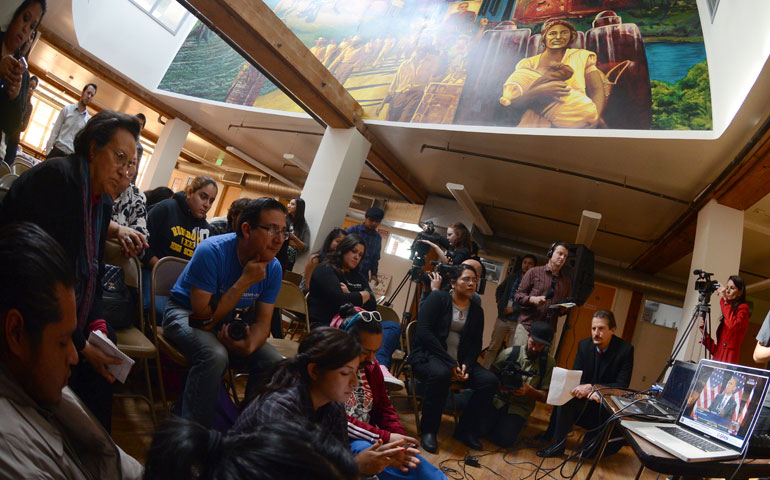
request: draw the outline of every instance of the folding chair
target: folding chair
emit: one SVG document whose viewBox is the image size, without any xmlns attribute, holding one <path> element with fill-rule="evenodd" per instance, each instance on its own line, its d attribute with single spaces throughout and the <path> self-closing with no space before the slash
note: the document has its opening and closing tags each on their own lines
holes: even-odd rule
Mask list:
<svg viewBox="0 0 770 480">
<path fill-rule="evenodd" d="M 7 165 L 4 161 L 0 161 L 0 178 L 12 172 L 11 171 L 11 170 L 8 164 Z"/>
<path fill-rule="evenodd" d="M 408 386 L 406 398 L 408 397 L 414 413 L 415 419 L 415 423 L 418 435 L 420 434 L 420 411 L 422 402 L 422 398 L 416 394 L 416 380 L 413 369 L 408 362 L 408 358 L 411 351 L 411 342 L 416 332 L 417 320 L 408 323 L 406 330 L 406 343 L 404 346 L 406 350 L 406 355 L 403 363 L 402 372 L 407 382 Z M 393 398 L 404 396 L 402 395 L 392 395 Z"/>
<path fill-rule="evenodd" d="M 15 161 L 13 165 L 11 167 L 11 171 L 12 173 L 20 176 L 22 173 L 30 169 L 31 167 L 29 164 L 18 161 Z"/>
<path fill-rule="evenodd" d="M 286 316 L 290 321 L 286 334 L 293 340 L 297 332 L 304 322 L 303 331 L 300 336 L 299 340 L 300 342 L 310 330 L 308 307 L 306 297 L 297 285 L 283 279 L 275 304 L 275 308 L 282 308 L 282 316 Z"/>
<path fill-rule="evenodd" d="M 9 190 L 12 184 L 18 177 L 18 175 L 11 173 L 7 173 L 0 178 L 0 200 L 2 200 Z M 4 162 L 0 161 L 4 166 Z"/>
<path fill-rule="evenodd" d="M 297 286 L 299 286 L 301 282 L 303 277 L 301 274 L 291 271 L 288 270 L 283 272 L 283 280 L 287 281 Z"/>
<path fill-rule="evenodd" d="M 154 406 L 154 400 L 149 370 L 148 359 L 155 359 L 159 363 L 159 354 L 155 344 L 145 336 L 145 323 L 141 297 L 142 286 L 141 281 L 141 268 L 136 257 L 126 258 L 122 255 L 120 245 L 113 241 L 108 241 L 105 247 L 105 262 L 123 268 L 126 285 L 137 290 L 136 314 L 138 318 L 138 328 L 134 327 L 123 329 L 116 329 L 117 341 L 117 347 L 124 353 L 133 359 L 139 360 L 145 373 L 145 378 L 147 390 L 147 396 L 133 393 L 124 393 L 116 394 L 117 397 L 132 397 L 141 399 L 148 404 L 154 426 L 156 422 Z M 162 375 L 158 374 L 159 390 L 164 391 Z"/>
</svg>

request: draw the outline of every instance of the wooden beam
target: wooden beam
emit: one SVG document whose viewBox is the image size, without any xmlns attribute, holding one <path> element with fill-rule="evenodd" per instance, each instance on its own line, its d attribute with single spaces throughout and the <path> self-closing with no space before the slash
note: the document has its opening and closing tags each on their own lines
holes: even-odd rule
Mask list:
<svg viewBox="0 0 770 480">
<path fill-rule="evenodd" d="M 426 190 L 393 153 L 367 129 L 363 122 L 363 108 L 328 70 L 275 14 L 263 1 L 255 0 L 179 0 L 182 4 L 192 11 L 215 32 L 274 81 L 310 114 L 332 128 L 357 128 L 373 145 L 366 160 L 390 182 L 392 186 L 410 201 L 423 204 L 427 196 Z"/>
</svg>

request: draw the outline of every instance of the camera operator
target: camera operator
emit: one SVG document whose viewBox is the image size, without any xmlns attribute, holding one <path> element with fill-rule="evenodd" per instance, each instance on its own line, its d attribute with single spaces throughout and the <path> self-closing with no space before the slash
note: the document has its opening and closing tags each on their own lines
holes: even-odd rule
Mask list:
<svg viewBox="0 0 770 480">
<path fill-rule="evenodd" d="M 734 275 L 729 277 L 726 286 L 720 286 L 717 291 L 722 314 L 717 331 L 717 339 L 716 343 L 710 336 L 704 336 L 702 341 L 711 354 L 714 360 L 734 364 L 738 364 L 741 344 L 748 328 L 750 314 L 748 305 L 746 301 L 745 282 L 740 276 Z M 705 329 L 705 324 L 702 319 L 700 326 L 701 330 Z"/>
<path fill-rule="evenodd" d="M 444 290 L 449 291 L 451 287 L 451 279 L 457 277 L 460 266 L 456 266 L 449 264 L 439 264 L 434 271 L 428 273 L 427 276 L 430 282 L 430 290 L 423 291 L 420 304 L 421 305 L 432 291 L 439 290 Z M 477 275 L 477 278 L 482 278 L 483 264 L 475 259 L 466 259 L 460 265 L 467 265 L 473 268 Z M 481 305 L 481 298 L 478 292 L 480 282 L 477 282 L 476 290 L 472 296 L 470 301 Z"/>
<path fill-rule="evenodd" d="M 545 402 L 555 360 L 548 352 L 554 333 L 546 322 L 535 322 L 530 330 L 526 347 L 518 346 L 507 348 L 498 355 L 491 371 L 499 376 L 501 382 L 500 387 L 493 400 L 494 410 L 491 410 L 485 426 L 486 437 L 499 446 L 505 448 L 513 445 L 535 407 L 536 401 Z"/>
<path fill-rule="evenodd" d="M 450 225 L 447 230 L 447 239 L 449 247 L 446 252 L 442 251 L 440 246 L 435 242 L 425 239 L 419 239 L 418 241 L 428 245 L 436 252 L 438 259 L 441 263 L 451 263 L 455 265 L 459 265 L 465 260 L 471 258 L 471 236 L 467 227 L 462 222 L 457 222 Z"/>
<path fill-rule="evenodd" d="M 190 362 L 191 366 L 183 393 L 181 411 L 182 417 L 194 420 L 208 428 L 214 419 L 216 401 L 222 376 L 228 366 L 229 357 L 244 363 L 250 374 L 246 388 L 247 394 L 255 385 L 256 373 L 278 361 L 282 358 L 274 348 L 265 343 L 268 336 L 274 304 L 281 286 L 282 270 L 275 256 L 286 237 L 285 207 L 274 199 L 266 197 L 250 201 L 240 216 L 237 232 L 207 238 L 198 245 L 190 261 L 171 290 L 169 302 L 164 314 L 163 332 L 180 350 Z M 237 309 L 250 307 L 254 322 L 240 331 L 241 335 L 234 335 L 232 322 Z"/>
</svg>

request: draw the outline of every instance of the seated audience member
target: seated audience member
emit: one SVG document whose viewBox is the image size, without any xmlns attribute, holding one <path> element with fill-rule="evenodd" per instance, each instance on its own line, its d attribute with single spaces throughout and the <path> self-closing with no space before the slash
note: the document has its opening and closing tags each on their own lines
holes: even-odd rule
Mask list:
<svg viewBox="0 0 770 480">
<path fill-rule="evenodd" d="M 548 430 L 544 436 L 548 439 L 553 439 L 554 443 L 547 448 L 537 452 L 538 456 L 545 457 L 559 456 L 564 453 L 566 436 L 572 429 L 575 423 L 588 429 L 593 429 L 601 424 L 606 415 L 602 408 L 600 395 L 595 388 L 604 387 L 626 388 L 629 384 L 633 370 L 634 349 L 631 344 L 614 335 L 616 328 L 615 318 L 612 312 L 605 310 L 598 310 L 593 316 L 591 325 L 592 337 L 580 341 L 572 370 L 582 370 L 581 384 L 572 390 L 573 399 L 562 406 L 556 407 L 552 414 Z M 615 453 L 621 446 L 621 442 L 614 442 L 605 449 L 605 455 Z M 602 432 L 596 431 L 586 434 L 585 441 L 588 441 Z"/>
<path fill-rule="evenodd" d="M 428 240 L 419 240 L 422 242 L 431 246 L 438 256 L 438 260 L 442 263 L 451 263 L 457 265 L 461 264 L 463 261 L 472 257 L 471 252 L 472 245 L 470 232 L 466 226 L 461 222 L 457 222 L 450 225 L 447 230 L 447 239 L 449 246 L 446 252 L 442 251 L 440 246 Z"/>
<path fill-rule="evenodd" d="M 551 309 L 551 305 L 556 304 L 568 297 L 571 291 L 571 281 L 569 275 L 562 271 L 567 259 L 569 252 L 567 243 L 555 242 L 548 252 L 548 259 L 545 265 L 532 268 L 526 272 L 514 296 L 514 300 L 521 308 L 512 345 L 524 345 L 527 340 L 527 334 L 531 325 L 537 321 L 547 321 L 554 332 L 555 331 L 559 315 L 566 313 L 565 308 Z"/>
<path fill-rule="evenodd" d="M 211 235 L 219 235 L 227 233 L 232 233 L 236 231 L 238 219 L 240 215 L 251 200 L 248 198 L 240 198 L 233 201 L 230 206 L 226 217 L 217 217 L 209 222 Z"/>
<path fill-rule="evenodd" d="M 297 197 L 290 201 L 287 208 L 287 227 L 290 231 L 287 255 L 288 258 L 287 269 L 292 270 L 298 255 L 305 251 L 310 240 L 309 229 L 304 216 L 305 208 L 305 201 L 301 198 Z"/>
<path fill-rule="evenodd" d="M 300 287 L 306 294 L 309 290 L 310 280 L 313 272 L 318 265 L 320 263 L 325 259 L 327 255 L 334 251 L 339 243 L 347 234 L 342 228 L 334 228 L 326 237 L 320 250 L 312 254 L 308 259 L 305 266 L 304 275 Z"/>
<path fill-rule="evenodd" d="M 513 300 L 524 274 L 538 263 L 534 255 L 528 254 L 521 258 L 511 259 L 512 265 L 504 281 L 500 283 L 496 290 L 495 294 L 498 311 L 490 342 L 483 364 L 486 368 L 490 368 L 495 360 L 504 340 L 508 336 L 508 343 L 512 346 L 521 306 Z"/>
<path fill-rule="evenodd" d="M 144 192 L 146 200 L 146 204 L 148 211 L 155 205 L 165 200 L 172 198 L 174 193 L 170 188 L 166 187 L 158 187 Z"/>
<path fill-rule="evenodd" d="M 346 448 L 337 442 L 327 442 L 323 433 L 301 418 L 260 425 L 250 432 L 223 436 L 219 432 L 207 429 L 191 421 L 175 418 L 162 425 L 155 434 L 147 456 L 144 480 L 192 479 L 196 478 L 214 480 L 283 480 L 292 478 L 322 480 L 354 480 L 358 478 L 358 468 Z"/>
<path fill-rule="evenodd" d="M 349 234 L 355 234 L 364 240 L 365 248 L 365 254 L 357 269 L 366 281 L 374 280 L 377 284 L 378 265 L 380 259 L 382 238 L 377 229 L 381 223 L 384 217 L 384 211 L 377 207 L 371 207 L 366 211 L 364 223 L 349 227 L 345 230 Z"/>
<path fill-rule="evenodd" d="M 150 237 L 149 246 L 144 253 L 142 279 L 144 309 L 149 309 L 150 303 L 151 273 L 154 266 L 160 259 L 169 256 L 180 258 L 187 260 L 191 259 L 198 244 L 210 236 L 209 225 L 205 218 L 216 197 L 218 190 L 215 180 L 207 176 L 197 176 L 184 191 L 177 192 L 174 196 L 155 205 L 149 212 L 147 222 Z M 162 313 L 165 306 L 165 298 L 155 303 L 158 314 Z"/>
<path fill-rule="evenodd" d="M 301 343 L 296 356 L 282 361 L 267 374 L 267 383 L 259 387 L 254 398 L 245 407 L 229 434 L 246 434 L 254 432 L 262 425 L 302 419 L 312 422 L 329 441 L 345 446 L 349 445 L 345 404 L 358 384 L 357 372 L 361 347 L 352 337 L 343 331 L 328 327 L 321 327 L 310 332 Z M 407 440 L 401 439 L 386 443 L 379 439 L 370 447 L 358 452 L 354 457 L 362 475 L 376 475 L 388 466 L 408 468 L 416 466 L 413 456 L 419 452 L 411 448 L 403 448 Z"/>
<path fill-rule="evenodd" d="M 474 391 L 463 413 L 455 432 L 455 437 L 473 449 L 481 450 L 482 446 L 477 437 L 481 432 L 481 413 L 492 408 L 492 400 L 498 384 L 497 378 L 476 361 L 481 351 L 484 322 L 483 310 L 480 304 L 470 301 L 476 289 L 477 274 L 472 266 L 461 265 L 457 278 L 451 279 L 452 293 L 441 290 L 432 291 L 420 308 L 415 336 L 409 360 L 417 377 L 423 382 L 425 387 L 421 417 L 422 447 L 433 454 L 439 448 L 436 439 L 451 381 L 457 381 Z"/>
<path fill-rule="evenodd" d="M 348 234 L 336 247 L 314 270 L 311 278 L 309 295 L 307 300 L 311 326 L 328 326 L 343 304 L 350 303 L 368 310 L 375 310 L 376 306 L 375 301 L 367 280 L 358 272 L 357 267 L 365 255 L 366 247 L 363 240 L 357 234 Z"/>
<path fill-rule="evenodd" d="M 719 287 L 717 293 L 720 297 L 719 302 L 722 311 L 722 315 L 716 333 L 717 339 L 716 343 L 710 336 L 704 336 L 702 342 L 706 345 L 714 360 L 735 364 L 739 362 L 741 344 L 749 325 L 750 310 L 746 299 L 745 282 L 740 276 L 731 275 L 725 285 Z M 704 323 L 701 319 L 700 329 L 704 329 Z"/>
<path fill-rule="evenodd" d="M 122 192 L 114 199 L 111 220 L 118 224 L 132 229 L 144 235 L 145 241 L 149 241 L 149 232 L 147 226 L 147 217 L 146 200 L 144 194 L 136 187 L 135 183 L 138 173 L 139 164 L 141 157 L 138 150 L 135 159 L 129 162 L 128 172 L 125 177 L 121 179 L 121 183 L 118 189 Z"/>
<path fill-rule="evenodd" d="M 417 440 L 407 435 L 387 394 L 384 378 L 375 355 L 382 343 L 383 333 L 379 317 L 372 314 L 376 312 L 357 311 L 351 306 L 350 311 L 346 312 L 346 321 L 340 326 L 360 344 L 361 350 L 357 372 L 358 385 L 346 402 L 349 435 L 353 440 L 350 447 L 354 453 L 369 447 L 379 439 L 386 443 L 402 439 L 408 444 L 418 444 Z M 382 480 L 394 478 L 425 479 L 445 479 L 446 477 L 441 471 L 417 455 L 416 461 L 417 467 L 404 472 L 389 466 L 376 475 Z"/>
<path fill-rule="evenodd" d="M 5 30 L 0 32 L 0 133 L 4 133 L 7 137 L 11 137 L 21 129 L 25 112 L 28 107 L 28 91 L 30 84 L 30 75 L 25 63 L 14 57 L 19 52 L 24 52 L 31 44 L 46 10 L 46 0 L 24 0 L 15 10 L 8 26 Z M 10 145 L 13 150 L 12 142 L 6 140 L 6 144 Z M 16 151 L 9 152 L 14 156 Z"/>
<path fill-rule="evenodd" d="M 117 238 L 124 246 L 128 244 L 140 245 L 142 241 L 138 233 L 126 227 L 111 225 L 112 197 L 117 195 L 120 182 L 126 176 L 129 164 L 135 155 L 135 146 L 139 126 L 135 117 L 104 109 L 92 118 L 74 139 L 75 153 L 69 156 L 46 160 L 25 172 L 16 180 L 0 206 L 0 222 L 29 221 L 41 227 L 61 245 L 75 268 L 78 321 L 72 338 L 81 360 L 72 370 L 71 387 L 109 432 L 110 428 L 113 378 L 106 369 L 106 364 L 120 362 L 85 341 L 91 332 L 100 330 L 115 338 L 103 316 L 101 279 L 104 267 L 103 258 L 106 238 Z"/>
<path fill-rule="evenodd" d="M 184 418 L 192 419 L 207 427 L 212 424 L 219 387 L 230 358 L 244 365 L 250 374 L 246 388 L 249 393 L 255 385 L 256 374 L 282 358 L 266 341 L 275 301 L 281 286 L 282 271 L 275 257 L 285 234 L 285 206 L 268 197 L 251 201 L 241 215 L 238 232 L 209 238 L 201 243 L 171 291 L 163 322 L 163 333 L 184 354 L 191 364 L 182 398 L 181 413 Z M 252 324 L 231 333 L 230 323 L 239 309 L 251 308 L 250 313 L 243 313 L 243 319 L 253 318 Z"/>
<path fill-rule="evenodd" d="M 451 286 L 450 282 L 444 282 L 440 274 L 436 271 L 428 272 L 428 276 L 430 280 L 430 290 L 425 289 L 421 295 L 420 304 L 425 301 L 432 291 L 441 289 L 449 291 Z M 472 259 L 467 259 L 462 262 L 462 265 L 467 265 L 473 268 L 477 275 L 477 278 L 481 278 L 481 274 L 483 266 L 479 261 Z M 476 290 L 471 298 L 471 301 L 480 305 L 481 305 L 481 297 L 478 293 L 478 281 Z"/>
<path fill-rule="evenodd" d="M 553 336 L 553 332 L 546 322 L 536 322 L 530 330 L 526 346 L 509 347 L 501 352 L 494 363 L 492 370 L 501 380 L 501 385 L 494 399 L 494 410 L 485 426 L 488 430 L 486 435 L 492 442 L 501 447 L 506 448 L 513 445 L 535 407 L 537 401 L 545 403 L 551 379 L 551 374 L 556 361 L 548 352 Z M 506 384 L 511 378 L 509 373 L 514 364 L 523 371 L 532 373 L 532 375 L 519 375 L 521 387 L 515 390 L 508 388 Z"/>
<path fill-rule="evenodd" d="M 75 293 L 75 276 L 68 257 L 59 244 L 39 227 L 30 223 L 15 223 L 0 227 L 0 264 L 4 270 L 0 278 L 0 413 L 2 424 L 0 435 L 3 451 L 0 455 L 0 477 L 8 479 L 84 479 L 88 478 L 139 479 L 143 473 L 140 464 L 120 450 L 101 426 L 94 421 L 89 412 L 67 386 L 71 366 L 78 365 L 78 353 L 72 341 L 73 332 L 77 329 L 77 303 Z"/>
</svg>

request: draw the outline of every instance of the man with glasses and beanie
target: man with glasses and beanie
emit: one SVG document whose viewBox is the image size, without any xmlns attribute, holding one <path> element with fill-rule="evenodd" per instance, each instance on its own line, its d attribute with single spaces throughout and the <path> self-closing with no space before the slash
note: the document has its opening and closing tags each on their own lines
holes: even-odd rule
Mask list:
<svg viewBox="0 0 770 480">
<path fill-rule="evenodd" d="M 553 332 L 546 322 L 536 322 L 530 327 L 526 346 L 516 346 L 505 349 L 498 356 L 492 367 L 492 371 L 502 381 L 493 401 L 494 409 L 486 420 L 486 437 L 500 447 L 506 448 L 513 445 L 535 407 L 537 401 L 542 402 L 546 401 L 555 361 L 548 351 L 553 338 Z"/>
<path fill-rule="evenodd" d="M 571 290 L 571 280 L 566 272 L 562 271 L 569 253 L 569 247 L 566 243 L 557 241 L 553 243 L 547 254 L 548 259 L 545 265 L 531 268 L 524 275 L 513 299 L 521 308 L 512 345 L 525 345 L 531 325 L 538 321 L 544 321 L 548 323 L 553 331 L 555 331 L 559 315 L 566 313 L 566 308 L 549 308 L 569 297 Z"/>
<path fill-rule="evenodd" d="M 281 286 L 282 270 L 275 256 L 287 235 L 285 222 L 286 210 L 282 204 L 271 198 L 265 197 L 250 201 L 239 218 L 236 232 L 210 237 L 198 245 L 192 258 L 171 290 L 169 302 L 164 314 L 163 330 L 165 335 L 185 355 L 191 365 L 182 397 L 181 415 L 208 427 L 212 424 L 221 379 L 231 359 L 243 365 L 250 375 L 246 388 L 247 395 L 256 384 L 256 374 L 283 358 L 276 350 L 266 343 L 275 301 Z M 236 316 L 246 324 L 244 328 L 235 329 L 231 322 Z"/>
</svg>

